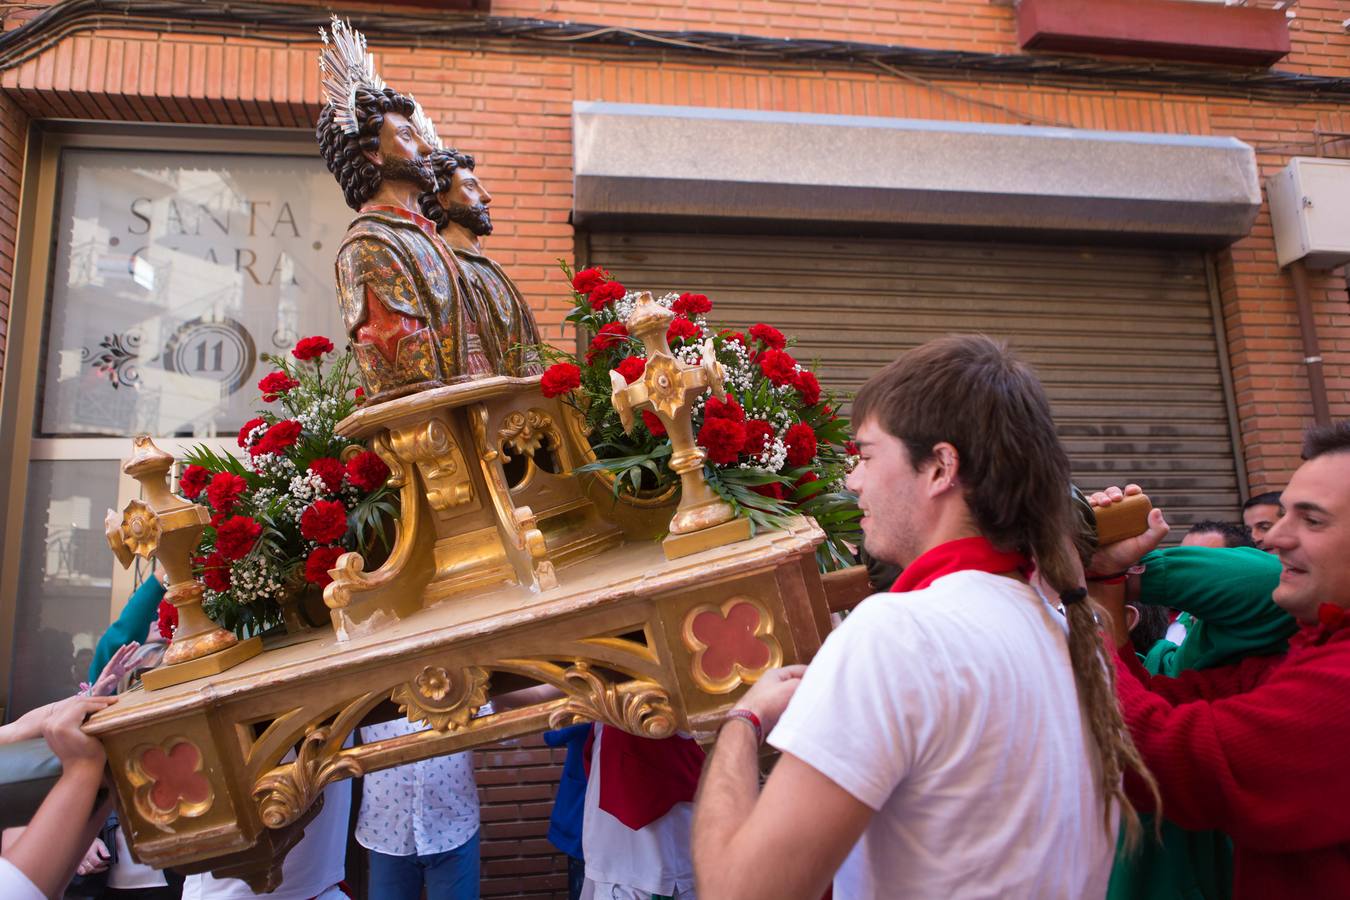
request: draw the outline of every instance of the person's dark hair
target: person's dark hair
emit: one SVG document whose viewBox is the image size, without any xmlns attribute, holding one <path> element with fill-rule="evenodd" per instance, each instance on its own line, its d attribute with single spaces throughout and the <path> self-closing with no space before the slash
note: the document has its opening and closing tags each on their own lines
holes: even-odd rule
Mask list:
<svg viewBox="0 0 1350 900">
<path fill-rule="evenodd" d="M 450 221 L 449 215 L 436 196 L 450 189 L 455 171 L 461 167 L 473 172 L 475 165 L 475 161 L 472 155 L 461 153 L 454 149 L 435 150 L 429 155 L 428 160 L 436 179 L 435 191 L 421 194 L 418 199 L 423 215 L 435 223 L 438 229 L 446 227 Z"/>
<path fill-rule="evenodd" d="M 356 134 L 347 135 L 335 121 L 335 108 L 330 104 L 325 105 L 318 120 L 316 134 L 322 156 L 329 170 L 339 182 L 348 206 L 357 211 L 380 189 L 382 178 L 379 167 L 365 156 L 363 151 L 377 152 L 379 148 L 379 135 L 386 114 L 391 112 L 411 117 L 416 108 L 413 100 L 387 87 L 378 92 L 363 88 L 356 89 L 355 115 L 359 129 Z"/>
<path fill-rule="evenodd" d="M 934 457 L 935 444 L 950 443 L 958 453 L 957 479 L 977 527 L 998 549 L 1019 551 L 1033 558 L 1043 580 L 1059 595 L 1082 586 L 1070 539 L 1076 525 L 1071 504 L 1069 459 L 1057 435 L 1048 400 L 1036 375 L 1001 343 L 984 336 L 966 335 L 937 339 L 907 352 L 862 386 L 854 401 L 852 417 L 855 424 L 870 420 L 904 444 L 915 471 Z M 1069 627 L 1068 647 L 1077 690 L 1101 764 L 1099 774 L 1108 834 L 1114 826 L 1117 804 L 1126 817 L 1127 841 L 1133 845 L 1140 831 L 1139 819 L 1123 790 L 1123 772 L 1134 768 L 1157 796 L 1156 785 L 1138 753 L 1123 722 L 1114 687 L 1114 666 L 1103 643 L 1096 611 L 1088 601 L 1064 605 Z"/>
<path fill-rule="evenodd" d="M 1326 454 L 1350 452 L 1350 419 L 1330 424 L 1312 427 L 1307 430 L 1304 438 L 1302 456 L 1304 460 L 1311 460 Z"/>
<path fill-rule="evenodd" d="M 1256 547 L 1249 530 L 1243 525 L 1228 522 L 1213 520 L 1203 520 L 1193 523 L 1188 531 L 1188 535 L 1193 534 L 1215 533 L 1222 536 L 1225 547 Z"/>
<path fill-rule="evenodd" d="M 1132 645 L 1139 654 L 1147 655 L 1158 642 L 1164 639 L 1170 624 L 1166 607 L 1142 603 L 1132 605 L 1138 613 L 1139 618 L 1135 626 L 1130 631 L 1130 638 Z"/>
<path fill-rule="evenodd" d="M 1273 505 L 1278 506 L 1281 501 L 1281 491 L 1270 491 L 1250 497 L 1242 506 L 1243 512 L 1252 507 L 1263 505 Z"/>
</svg>

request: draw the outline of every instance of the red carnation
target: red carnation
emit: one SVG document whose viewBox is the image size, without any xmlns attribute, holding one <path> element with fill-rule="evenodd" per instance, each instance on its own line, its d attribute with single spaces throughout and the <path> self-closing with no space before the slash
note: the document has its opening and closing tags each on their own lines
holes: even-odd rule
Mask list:
<svg viewBox="0 0 1350 900">
<path fill-rule="evenodd" d="M 745 423 L 746 417 L 743 407 L 728 393 L 723 401 L 714 396 L 710 396 L 706 403 L 704 413 L 705 418 L 723 418 Z"/>
<path fill-rule="evenodd" d="M 757 455 L 763 453 L 775 435 L 775 429 L 767 420 L 753 419 L 745 422 L 746 440 L 742 451 L 750 455 Z"/>
<path fill-rule="evenodd" d="M 751 487 L 752 491 L 761 495 L 772 499 L 781 501 L 786 499 L 786 491 L 784 485 L 778 481 Z"/>
<path fill-rule="evenodd" d="M 347 551 L 342 546 L 321 546 L 313 550 L 306 560 L 304 573 L 306 581 L 324 588 L 333 581 L 328 571 L 335 567 L 338 558 Z"/>
<path fill-rule="evenodd" d="M 347 478 L 352 485 L 362 491 L 367 492 L 373 491 L 385 484 L 390 474 L 390 470 L 385 462 L 373 451 L 361 451 L 349 460 L 346 470 Z"/>
<path fill-rule="evenodd" d="M 323 355 L 334 350 L 333 342 L 324 336 L 312 336 L 301 339 L 292 350 L 292 354 L 297 360 L 304 361 L 316 360 Z"/>
<path fill-rule="evenodd" d="M 749 344 L 748 340 L 742 332 L 726 330 L 722 330 L 721 335 L 726 342 L 734 341 L 738 342 L 744 347 L 748 348 Z"/>
<path fill-rule="evenodd" d="M 791 384 L 796 380 L 796 361 L 786 352 L 771 349 L 759 354 L 757 361 L 763 374 L 774 384 L 780 386 Z"/>
<path fill-rule="evenodd" d="M 654 437 L 662 437 L 667 434 L 667 430 L 659 417 L 649 410 L 643 409 L 641 412 L 642 421 Z"/>
<path fill-rule="evenodd" d="M 346 473 L 346 468 L 339 460 L 329 457 L 324 457 L 313 460 L 308 466 L 308 470 L 318 475 L 323 482 L 325 489 L 331 493 L 338 491 L 341 486 L 343 478 Z"/>
<path fill-rule="evenodd" d="M 229 561 L 217 550 L 205 557 L 200 558 L 196 561 L 202 568 L 202 580 L 206 587 L 217 592 L 229 591 L 231 584 L 231 566 Z"/>
<path fill-rule="evenodd" d="M 580 386 L 580 368 L 576 365 L 569 363 L 556 363 L 543 372 L 540 386 L 544 396 L 549 398 L 556 397 L 569 392 Z"/>
<path fill-rule="evenodd" d="M 587 353 L 587 363 L 591 363 L 598 352 L 610 349 L 622 343 L 629 333 L 624 324 L 619 322 L 614 322 L 603 325 L 592 341 Z"/>
<path fill-rule="evenodd" d="M 801 397 L 803 405 L 808 407 L 816 405 L 820 400 L 821 388 L 817 378 L 813 373 L 804 370 L 797 373 L 793 383 Z"/>
<path fill-rule="evenodd" d="M 592 311 L 597 311 L 614 301 L 622 299 L 627 291 L 622 284 L 616 281 L 608 281 L 599 285 L 590 292 L 589 301 Z"/>
<path fill-rule="evenodd" d="M 624 377 L 627 383 L 632 384 L 644 374 L 646 362 L 646 357 L 630 356 L 620 361 L 614 370 Z"/>
<path fill-rule="evenodd" d="M 799 488 L 811 483 L 817 482 L 819 479 L 816 473 L 812 471 L 805 471 L 796 481 L 794 487 Z"/>
<path fill-rule="evenodd" d="M 262 531 L 261 525 L 249 516 L 234 516 L 217 526 L 216 547 L 220 555 L 231 561 L 241 559 L 251 551 Z"/>
<path fill-rule="evenodd" d="M 745 442 L 746 436 L 745 426 L 739 422 L 722 418 L 706 419 L 697 436 L 697 443 L 707 449 L 707 459 L 715 464 L 722 465 L 735 463 Z"/>
<path fill-rule="evenodd" d="M 187 499 L 195 501 L 209 483 L 211 473 L 203 467 L 191 464 L 186 466 L 180 479 L 180 494 Z"/>
<path fill-rule="evenodd" d="M 178 624 L 178 611 L 176 606 L 166 600 L 161 599 L 157 612 L 157 627 L 160 634 L 166 641 L 171 641 L 175 630 Z"/>
<path fill-rule="evenodd" d="M 845 453 L 851 456 L 856 456 L 860 455 L 860 449 L 854 441 L 849 440 L 844 443 Z"/>
<path fill-rule="evenodd" d="M 782 332 L 777 329 L 762 323 L 750 326 L 749 333 L 750 338 L 760 341 L 767 349 L 782 351 L 786 346 L 786 339 Z"/>
<path fill-rule="evenodd" d="M 697 325 L 684 316 L 676 316 L 672 321 L 667 331 L 666 337 L 669 344 L 673 344 L 681 340 L 699 337 L 701 333 Z"/>
<path fill-rule="evenodd" d="M 364 401 L 366 394 L 363 388 L 359 386 L 355 388 L 353 396 L 358 403 Z"/>
<path fill-rule="evenodd" d="M 246 442 L 249 435 L 258 426 L 266 424 L 266 419 L 259 417 L 250 420 L 243 425 L 238 435 L 238 446 L 242 448 L 246 446 Z"/>
<path fill-rule="evenodd" d="M 267 453 L 282 453 L 295 444 L 303 428 L 298 420 L 283 420 L 272 425 L 249 451 L 251 455 L 255 456 Z"/>
<path fill-rule="evenodd" d="M 263 393 L 263 402 L 273 402 L 281 395 L 298 386 L 301 382 L 290 377 L 284 371 L 274 371 L 263 377 L 258 383 L 258 388 Z"/>
<path fill-rule="evenodd" d="M 220 513 L 227 513 L 233 509 L 240 496 L 249 487 L 244 477 L 228 472 L 216 473 L 205 490 L 210 507 Z"/>
<path fill-rule="evenodd" d="M 691 293 L 684 293 L 672 304 L 671 308 L 675 313 L 691 317 L 695 315 L 705 314 L 711 311 L 712 305 L 706 295 Z"/>
<path fill-rule="evenodd" d="M 784 437 L 784 442 L 787 448 L 787 464 L 794 467 L 808 465 L 816 455 L 817 447 L 817 440 L 814 432 L 808 424 L 799 423 L 790 427 Z"/>
<path fill-rule="evenodd" d="M 611 277 L 607 271 L 598 267 L 593 267 L 576 272 L 572 280 L 572 289 L 579 294 L 589 294 L 598 286 L 606 280 Z"/>
<path fill-rule="evenodd" d="M 341 502 L 328 500 L 318 500 L 305 509 L 300 518 L 300 533 L 307 539 L 322 544 L 337 542 L 347 531 L 347 510 Z"/>
</svg>

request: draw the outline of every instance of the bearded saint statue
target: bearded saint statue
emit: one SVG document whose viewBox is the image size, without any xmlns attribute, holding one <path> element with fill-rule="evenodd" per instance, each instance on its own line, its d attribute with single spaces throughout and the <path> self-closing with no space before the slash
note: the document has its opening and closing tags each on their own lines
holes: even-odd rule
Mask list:
<svg viewBox="0 0 1350 900">
<path fill-rule="evenodd" d="M 483 253 L 481 239 L 491 234 L 493 227 L 488 207 L 493 198 L 475 173 L 475 162 L 472 156 L 450 149 L 437 149 L 430 154 L 429 162 L 435 177 L 435 189 L 419 197 L 422 213 L 437 224 L 441 236 L 451 248 L 480 306 L 488 311 L 487 325 L 491 325 L 499 353 L 498 368 L 506 374 L 520 376 L 539 374 L 542 370 L 535 347 L 543 342 L 532 312 L 516 286 L 497 263 Z"/>
<path fill-rule="evenodd" d="M 320 113 L 316 134 L 324 161 L 343 189 L 347 204 L 358 212 L 340 246 L 336 263 L 337 295 L 369 400 L 377 402 L 414 391 L 498 373 L 492 361 L 501 356 L 491 331 L 485 337 L 481 324 L 488 315 L 467 283 L 454 254 L 437 233 L 436 225 L 419 212 L 418 195 L 435 190 L 436 180 L 426 158 L 434 148 L 425 137 L 431 126 L 416 101 L 385 86 L 365 49 L 365 37 L 334 16 L 320 59 L 327 102 Z"/>
</svg>

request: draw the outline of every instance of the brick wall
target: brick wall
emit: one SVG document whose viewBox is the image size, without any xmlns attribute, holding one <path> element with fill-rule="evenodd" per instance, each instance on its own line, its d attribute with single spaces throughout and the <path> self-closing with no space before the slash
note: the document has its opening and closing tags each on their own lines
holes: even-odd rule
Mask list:
<svg viewBox="0 0 1350 900">
<path fill-rule="evenodd" d="M 9 327 L 12 288 L 15 268 L 14 258 L 18 224 L 19 200 L 27 137 L 28 116 L 8 97 L 0 93 L 0 378 L 3 377 L 5 354 Z"/>
<path fill-rule="evenodd" d="M 482 824 L 482 871 L 481 892 L 484 897 L 517 897 L 532 900 L 564 900 L 567 896 L 567 857 L 556 851 L 546 838 L 553 799 L 560 779 L 566 750 L 547 748 L 540 737 L 533 736 L 488 747 L 475 753 L 476 776 L 478 781 Z"/>
</svg>

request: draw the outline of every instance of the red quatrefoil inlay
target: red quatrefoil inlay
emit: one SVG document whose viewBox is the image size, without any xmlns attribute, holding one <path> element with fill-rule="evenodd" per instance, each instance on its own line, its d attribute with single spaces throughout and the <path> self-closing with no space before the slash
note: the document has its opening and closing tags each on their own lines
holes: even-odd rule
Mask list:
<svg viewBox="0 0 1350 900">
<path fill-rule="evenodd" d="M 189 804 L 197 804 L 209 800 L 211 793 L 209 781 L 198 769 L 201 761 L 200 751 L 192 743 L 180 742 L 172 747 L 167 754 L 159 748 L 152 748 L 142 754 L 139 761 L 142 770 L 153 785 L 149 795 L 150 803 L 159 810 L 170 811 L 176 808 L 180 801 Z"/>
<path fill-rule="evenodd" d="M 691 632 L 706 648 L 701 657 L 701 667 L 706 675 L 713 680 L 720 680 L 731 676 L 737 664 L 750 673 L 769 667 L 772 657 L 771 647 L 755 634 L 761 623 L 761 612 L 750 603 L 739 603 L 727 610 L 725 617 L 718 611 L 708 610 L 697 615 L 692 624 Z"/>
</svg>

